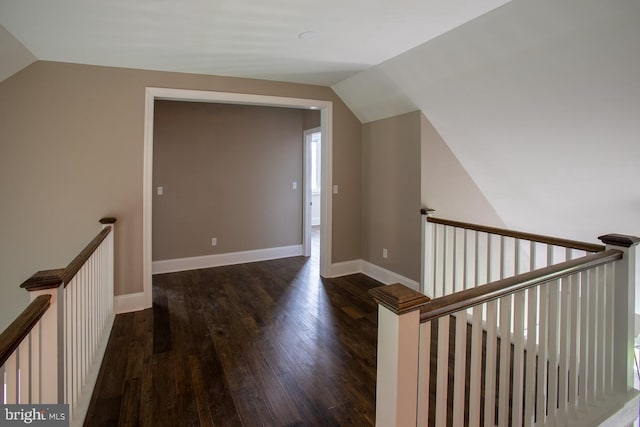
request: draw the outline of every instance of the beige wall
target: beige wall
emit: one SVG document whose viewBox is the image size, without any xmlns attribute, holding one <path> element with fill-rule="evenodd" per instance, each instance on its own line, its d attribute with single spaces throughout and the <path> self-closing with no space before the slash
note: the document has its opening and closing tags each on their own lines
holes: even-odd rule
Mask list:
<svg viewBox="0 0 640 427">
<path fill-rule="evenodd" d="M 474 223 L 504 227 L 502 220 L 445 142 L 424 114 L 420 113 L 421 141 L 421 162 L 422 166 L 421 183 L 421 197 L 422 205 L 436 210 L 435 216 L 443 218 L 465 221 Z"/>
<path fill-rule="evenodd" d="M 302 110 L 303 114 L 303 126 L 304 130 L 316 128 L 321 126 L 321 118 L 319 110 Z"/>
<path fill-rule="evenodd" d="M 334 102 L 333 178 L 342 191 L 333 198 L 333 262 L 360 259 L 360 176 L 361 124 L 329 87 L 223 77 L 136 70 L 38 61 L 0 83 L 0 194 L 2 198 L 2 220 L 0 224 L 0 285 L 3 297 L 0 301 L 0 327 L 16 315 L 27 302 L 26 293 L 18 288 L 19 284 L 37 270 L 64 266 L 99 230 L 97 220 L 106 214 L 118 217 L 116 240 L 116 295 L 142 291 L 142 213 L 143 137 L 145 86 L 247 93 L 326 100 Z"/>
<path fill-rule="evenodd" d="M 436 216 L 496 226 L 504 226 L 498 215 L 429 121 L 419 110 L 410 113 L 366 123 L 363 127 L 363 200 L 362 249 L 363 259 L 416 281 L 420 280 L 421 223 L 420 208 L 426 206 L 436 209 Z M 388 259 L 382 258 L 382 248 L 388 248 Z"/>
<path fill-rule="evenodd" d="M 304 112 L 310 110 L 191 102 L 155 101 L 153 187 L 163 186 L 163 196 L 154 192 L 153 209 L 153 260 L 162 260 L 294 245 L 302 245 L 303 145 Z M 211 246 L 211 237 L 217 237 L 217 246 Z"/>
<path fill-rule="evenodd" d="M 363 221 L 362 225 L 363 231 L 362 249 L 363 259 L 416 281 L 420 279 L 420 247 L 421 243 L 420 202 L 420 153 L 421 147 L 420 130 L 420 111 L 367 123 L 363 127 Z M 388 258 L 382 258 L 383 247 L 388 249 Z"/>
</svg>

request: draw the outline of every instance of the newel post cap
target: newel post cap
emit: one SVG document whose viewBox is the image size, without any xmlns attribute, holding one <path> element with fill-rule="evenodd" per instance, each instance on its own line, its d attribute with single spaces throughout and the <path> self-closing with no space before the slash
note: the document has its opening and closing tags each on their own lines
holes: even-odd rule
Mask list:
<svg viewBox="0 0 640 427">
<path fill-rule="evenodd" d="M 434 214 L 435 210 L 430 208 L 425 207 L 420 210 L 421 215 L 423 215 L 430 216 Z"/>
<path fill-rule="evenodd" d="M 605 244 L 623 247 L 629 247 L 637 245 L 640 243 L 640 237 L 620 234 L 608 234 L 597 237 Z"/>
<path fill-rule="evenodd" d="M 369 293 L 379 305 L 381 305 L 398 315 L 404 314 L 419 309 L 425 304 L 430 301 L 430 298 L 421 293 L 416 291 L 401 284 L 393 284 L 374 288 L 369 290 Z"/>
</svg>

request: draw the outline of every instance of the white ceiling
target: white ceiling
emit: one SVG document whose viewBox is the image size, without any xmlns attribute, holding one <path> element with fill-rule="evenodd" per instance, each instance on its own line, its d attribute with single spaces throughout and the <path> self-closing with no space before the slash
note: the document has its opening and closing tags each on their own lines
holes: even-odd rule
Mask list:
<svg viewBox="0 0 640 427">
<path fill-rule="evenodd" d="M 503 4 L 509 0 L 269 0 L 55 0 L 0 0 L 0 23 L 39 60 L 44 60 L 181 72 L 249 77 L 325 85 L 331 85 L 423 43 Z M 317 31 L 319 40 L 306 42 L 298 38 L 298 34 L 310 30 Z"/>
</svg>

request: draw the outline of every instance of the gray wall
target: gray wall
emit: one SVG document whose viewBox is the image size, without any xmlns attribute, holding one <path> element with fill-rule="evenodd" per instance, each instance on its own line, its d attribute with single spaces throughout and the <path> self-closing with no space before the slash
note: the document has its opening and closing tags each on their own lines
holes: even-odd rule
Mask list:
<svg viewBox="0 0 640 427">
<path fill-rule="evenodd" d="M 424 206 L 436 209 L 436 216 L 496 226 L 504 225 L 493 208 L 425 116 L 419 110 L 409 113 L 363 124 L 363 230 L 362 249 L 363 259 L 414 280 L 420 280 L 421 226 L 420 208 Z M 388 248 L 388 258 L 382 258 L 382 248 Z"/>
<path fill-rule="evenodd" d="M 363 126 L 363 242 L 362 247 L 363 259 L 416 281 L 420 278 L 420 170 L 420 112 L 414 112 L 368 123 Z M 388 258 L 382 258 L 382 248 L 388 249 Z"/>
<path fill-rule="evenodd" d="M 154 192 L 153 209 L 153 260 L 161 260 L 302 244 L 303 146 L 303 133 L 305 110 L 282 108 L 166 101 L 156 101 L 154 128 L 154 187 L 163 186 L 164 194 L 160 196 Z M 211 237 L 217 237 L 217 246 L 211 246 Z M 297 182 L 297 189 L 292 189 L 292 182 Z"/>
</svg>

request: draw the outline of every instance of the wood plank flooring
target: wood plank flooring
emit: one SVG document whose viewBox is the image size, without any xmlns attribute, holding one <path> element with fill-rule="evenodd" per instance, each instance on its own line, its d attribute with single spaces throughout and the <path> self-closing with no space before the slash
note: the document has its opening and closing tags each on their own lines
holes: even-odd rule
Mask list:
<svg viewBox="0 0 640 427">
<path fill-rule="evenodd" d="M 154 276 L 153 293 L 153 309 L 117 316 L 86 420 L 85 426 L 214 426 L 366 426 L 375 424 L 375 407 L 377 307 L 366 291 L 381 284 L 361 274 L 332 279 L 320 279 L 315 260 L 301 257 Z"/>
</svg>

